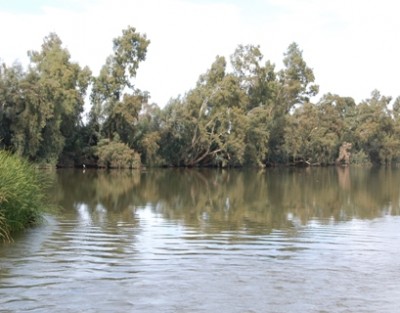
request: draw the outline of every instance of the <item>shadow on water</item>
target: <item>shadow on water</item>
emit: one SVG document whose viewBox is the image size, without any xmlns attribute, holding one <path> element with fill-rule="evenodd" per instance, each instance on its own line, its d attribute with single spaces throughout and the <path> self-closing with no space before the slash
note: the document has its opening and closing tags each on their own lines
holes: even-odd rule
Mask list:
<svg viewBox="0 0 400 313">
<path fill-rule="evenodd" d="M 63 170 L 59 172 L 54 194 L 65 213 L 83 206 L 89 215 L 98 212 L 113 212 L 114 217 L 116 212 L 120 218 L 132 218 L 132 211 L 147 207 L 167 220 L 178 221 L 192 227 L 199 227 L 204 231 L 215 232 L 241 230 L 252 232 L 267 233 L 274 229 L 290 228 L 295 224 L 305 225 L 311 220 L 317 220 L 322 223 L 338 222 L 354 219 L 371 219 L 388 214 L 399 215 L 400 189 L 400 171 L 395 169 L 327 168 L 310 168 L 306 169 L 275 169 L 263 171 L 249 170 L 230 170 L 156 169 L 143 172 L 137 171 L 82 171 Z"/>
</svg>

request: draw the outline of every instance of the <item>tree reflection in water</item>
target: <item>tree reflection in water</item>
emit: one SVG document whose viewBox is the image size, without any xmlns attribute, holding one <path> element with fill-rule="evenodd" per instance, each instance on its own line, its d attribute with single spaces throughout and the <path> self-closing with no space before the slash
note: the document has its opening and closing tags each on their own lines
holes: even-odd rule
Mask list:
<svg viewBox="0 0 400 313">
<path fill-rule="evenodd" d="M 154 169 L 146 171 L 77 171 L 64 170 L 59 172 L 54 194 L 62 207 L 67 210 L 85 207 L 92 216 L 103 216 L 112 210 L 114 219 L 123 220 L 134 220 L 134 211 L 146 207 L 167 219 L 180 222 L 192 227 L 199 227 L 205 232 L 242 231 L 257 233 L 268 233 L 275 229 L 288 229 L 296 224 L 305 225 L 311 220 L 326 223 L 343 221 L 355 218 L 364 219 L 372 219 L 386 214 L 399 215 L 399 201 L 400 171 L 396 169 L 336 168 L 279 169 L 268 169 L 263 171 L 245 170 Z"/>
</svg>

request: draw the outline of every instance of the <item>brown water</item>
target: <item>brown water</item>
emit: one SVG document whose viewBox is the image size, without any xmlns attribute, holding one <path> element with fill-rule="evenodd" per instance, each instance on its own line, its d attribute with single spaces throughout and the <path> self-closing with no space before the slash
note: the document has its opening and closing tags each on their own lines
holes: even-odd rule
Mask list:
<svg viewBox="0 0 400 313">
<path fill-rule="evenodd" d="M 54 197 L 60 208 L 59 213 L 48 216 L 46 224 L 19 236 L 10 244 L 0 245 L 0 312 L 275 312 L 359 312 L 400 313 L 400 170 L 330 169 L 243 171 L 154 170 L 145 172 L 58 171 L 55 176 Z"/>
</svg>

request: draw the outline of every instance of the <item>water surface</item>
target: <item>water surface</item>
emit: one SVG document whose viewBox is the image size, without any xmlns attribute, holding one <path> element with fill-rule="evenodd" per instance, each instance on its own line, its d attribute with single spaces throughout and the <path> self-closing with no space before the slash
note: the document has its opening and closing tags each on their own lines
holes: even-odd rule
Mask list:
<svg viewBox="0 0 400 313">
<path fill-rule="evenodd" d="M 52 195 L 60 208 L 59 212 L 48 216 L 46 224 L 18 236 L 13 243 L 0 246 L 0 312 L 283 312 L 398 312 L 400 305 L 400 170 L 381 169 L 329 168 L 325 169 L 294 169 L 257 171 L 249 170 L 153 170 L 144 172 L 63 170 L 56 173 Z"/>
</svg>

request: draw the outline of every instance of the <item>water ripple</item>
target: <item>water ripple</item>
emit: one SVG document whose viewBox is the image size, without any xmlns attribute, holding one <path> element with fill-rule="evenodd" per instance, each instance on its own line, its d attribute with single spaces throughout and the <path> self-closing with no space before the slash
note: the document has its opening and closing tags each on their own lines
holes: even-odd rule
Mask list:
<svg viewBox="0 0 400 313">
<path fill-rule="evenodd" d="M 52 220 L 44 227 L 31 231 L 29 241 L 21 240 L 1 251 L 0 284 L 0 307 L 6 311 L 106 312 L 110 311 L 143 312 L 179 312 L 396 312 L 400 296 L 400 252 L 398 247 L 400 219 L 394 217 L 367 221 L 355 220 L 331 225 L 328 221 L 312 221 L 305 225 L 270 231 L 254 235 L 245 231 L 201 232 L 193 225 L 183 225 L 164 220 L 144 207 L 142 212 L 135 211 L 137 219 L 131 223 L 82 224 L 80 220 L 62 219 Z"/>
</svg>

